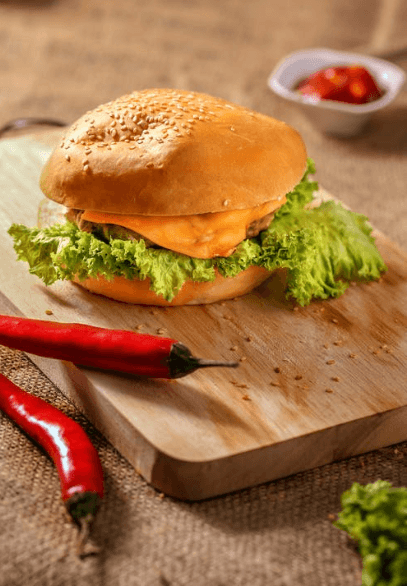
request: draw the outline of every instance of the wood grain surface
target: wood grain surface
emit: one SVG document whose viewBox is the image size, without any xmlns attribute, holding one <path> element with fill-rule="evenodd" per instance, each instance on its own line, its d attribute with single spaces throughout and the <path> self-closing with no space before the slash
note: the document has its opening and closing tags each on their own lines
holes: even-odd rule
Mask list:
<svg viewBox="0 0 407 586">
<path fill-rule="evenodd" d="M 25 263 L 17 262 L 7 230 L 12 222 L 35 225 L 38 204 L 43 197 L 38 187 L 38 177 L 42 166 L 60 135 L 59 130 L 35 136 L 8 139 L 0 142 L 0 312 L 57 321 L 90 323 L 104 327 L 134 329 L 150 333 L 161 331 L 185 343 L 196 355 L 207 358 L 238 359 L 240 363 L 238 370 L 208 369 L 175 381 L 145 380 L 85 369 L 46 359 L 31 357 L 63 392 L 70 396 L 92 422 L 156 489 L 183 499 L 202 499 L 291 474 L 342 458 L 402 441 L 407 438 L 407 312 L 405 302 L 407 291 L 407 255 L 382 234 L 376 240 L 389 269 L 379 282 L 352 286 L 341 299 L 313 303 L 306 308 L 298 308 L 284 299 L 284 275 L 277 273 L 255 291 L 242 298 L 206 306 L 163 308 L 131 306 L 93 295 L 70 283 L 58 283 L 47 289 L 36 277 L 29 274 Z"/>
</svg>

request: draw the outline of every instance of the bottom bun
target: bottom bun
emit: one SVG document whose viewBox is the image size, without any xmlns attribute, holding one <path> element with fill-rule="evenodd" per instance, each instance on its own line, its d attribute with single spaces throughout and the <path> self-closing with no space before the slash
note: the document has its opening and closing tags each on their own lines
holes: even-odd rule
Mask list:
<svg viewBox="0 0 407 586">
<path fill-rule="evenodd" d="M 225 278 L 216 271 L 216 279 L 211 282 L 197 282 L 189 281 L 185 282 L 181 289 L 170 303 L 162 297 L 150 290 L 150 280 L 129 280 L 124 277 L 115 277 L 111 282 L 102 277 L 89 278 L 83 281 L 75 280 L 77 284 L 91 292 L 105 296 L 109 298 L 128 303 L 145 305 L 168 306 L 207 304 L 244 295 L 259 285 L 270 277 L 271 273 L 262 267 L 252 266 L 232 278 Z"/>
</svg>

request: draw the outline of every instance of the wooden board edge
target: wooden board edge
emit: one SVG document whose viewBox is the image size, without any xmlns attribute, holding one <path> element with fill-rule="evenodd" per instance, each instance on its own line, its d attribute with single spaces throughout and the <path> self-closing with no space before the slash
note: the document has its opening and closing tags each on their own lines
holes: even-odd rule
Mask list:
<svg viewBox="0 0 407 586">
<path fill-rule="evenodd" d="M 174 498 L 185 501 L 200 501 L 276 480 L 371 451 L 405 441 L 406 435 L 407 406 L 400 407 L 365 418 L 345 423 L 254 450 L 239 453 L 223 458 L 209 460 L 191 461 L 176 458 L 156 448 L 119 414 L 112 423 L 110 409 L 106 408 L 103 397 L 92 389 L 92 384 L 83 372 L 73 364 L 60 362 L 29 355 L 40 369 L 77 407 L 98 430 L 154 489 Z M 338 449 L 341 444 L 347 448 Z"/>
<path fill-rule="evenodd" d="M 176 460 L 160 453 L 148 477 L 141 473 L 152 486 L 163 493 L 181 500 L 198 501 L 219 496 L 303 472 L 404 441 L 406 437 L 405 424 L 407 417 L 407 405 L 387 412 L 373 415 L 368 418 L 350 422 L 266 447 L 250 452 L 242 453 L 223 459 L 205 462 L 188 462 Z M 339 450 L 328 448 L 342 442 L 347 448 Z M 309 461 L 309 454 L 313 454 L 313 462 L 304 466 L 304 461 Z"/>
</svg>

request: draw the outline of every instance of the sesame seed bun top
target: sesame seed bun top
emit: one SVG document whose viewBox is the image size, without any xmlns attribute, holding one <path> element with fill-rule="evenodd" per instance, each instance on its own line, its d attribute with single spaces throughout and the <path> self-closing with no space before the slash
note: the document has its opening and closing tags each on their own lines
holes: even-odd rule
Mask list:
<svg viewBox="0 0 407 586">
<path fill-rule="evenodd" d="M 42 190 L 49 198 L 70 208 L 93 210 L 113 213 L 164 216 L 189 215 L 252 208 L 272 200 L 281 200 L 300 180 L 306 167 L 306 150 L 300 135 L 285 123 L 217 98 L 202 94 L 178 90 L 155 89 L 131 93 L 90 111 L 73 124 L 51 156 L 42 173 L 40 183 Z"/>
</svg>

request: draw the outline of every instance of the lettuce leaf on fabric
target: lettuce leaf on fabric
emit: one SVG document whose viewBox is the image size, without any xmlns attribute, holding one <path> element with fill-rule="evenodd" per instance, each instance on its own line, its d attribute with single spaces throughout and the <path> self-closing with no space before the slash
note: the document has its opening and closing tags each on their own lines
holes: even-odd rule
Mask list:
<svg viewBox="0 0 407 586">
<path fill-rule="evenodd" d="M 40 229 L 13 224 L 9 230 L 19 259 L 28 262 L 31 273 L 37 275 L 47 286 L 58 280 L 71 279 L 75 276 L 82 280 L 90 276 L 102 275 L 109 280 L 117 275 L 132 279 L 150 279 L 152 291 L 171 301 L 187 280 L 200 281 L 214 281 L 216 268 L 224 277 L 233 277 L 252 265 L 261 266 L 271 271 L 277 268 L 288 269 L 287 296 L 292 297 L 301 305 L 306 305 L 314 298 L 324 298 L 340 296 L 352 280 L 364 280 L 377 279 L 386 268 L 371 236 L 371 227 L 364 216 L 347 211 L 339 203 L 327 202 L 314 209 L 306 209 L 319 185 L 309 180 L 308 175 L 315 172 L 313 162 L 309 160 L 307 170 L 301 182 L 287 196 L 287 201 L 276 214 L 268 229 L 262 232 L 255 238 L 244 240 L 231 256 L 212 259 L 196 259 L 161 248 L 147 248 L 144 241 L 127 241 L 113 238 L 107 243 L 88 233 L 81 231 L 74 223 L 68 222 Z"/>
<path fill-rule="evenodd" d="M 379 480 L 374 483 L 363 486 L 357 483 L 353 484 L 351 488 L 343 493 L 341 499 L 342 509 L 334 525 L 340 529 L 346 531 L 358 544 L 359 550 L 363 560 L 362 586 L 407 586 L 407 491 L 405 487 L 395 488 L 387 481 Z"/>
</svg>

